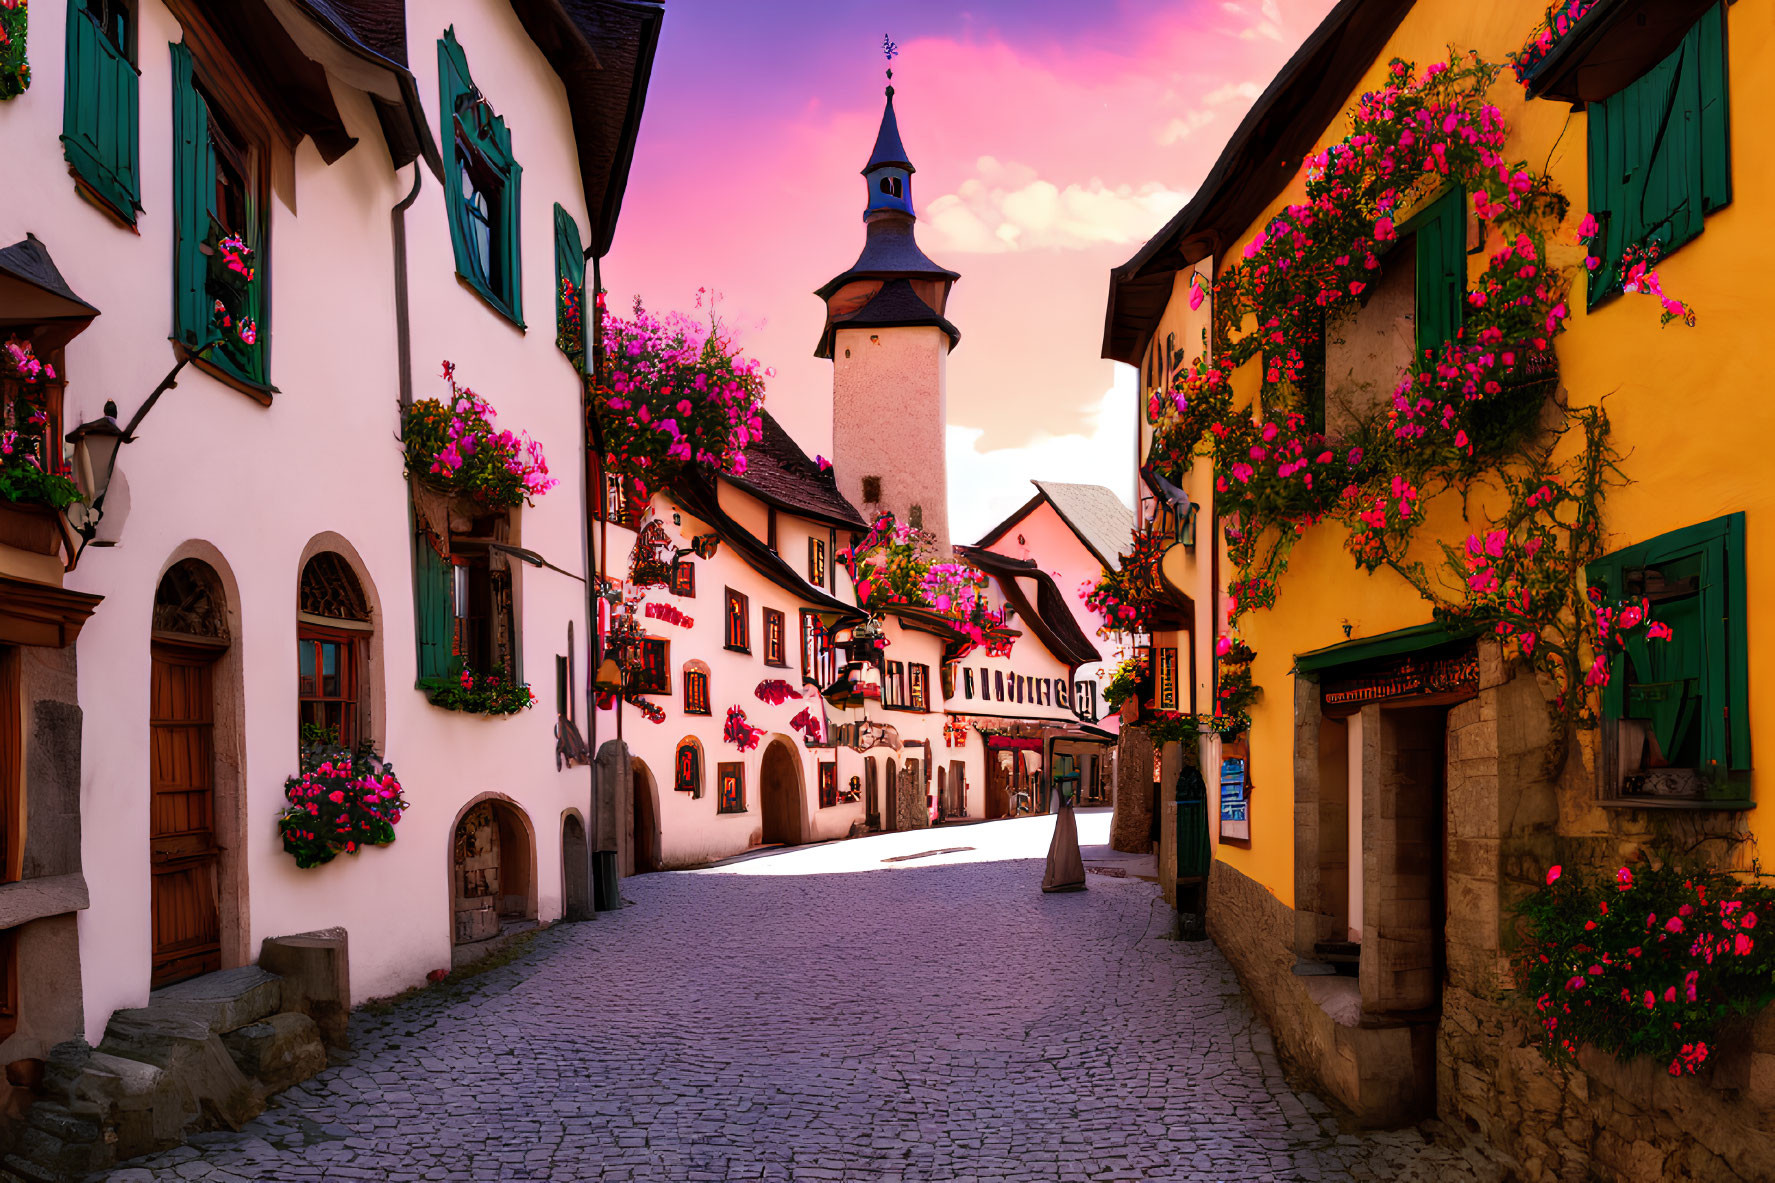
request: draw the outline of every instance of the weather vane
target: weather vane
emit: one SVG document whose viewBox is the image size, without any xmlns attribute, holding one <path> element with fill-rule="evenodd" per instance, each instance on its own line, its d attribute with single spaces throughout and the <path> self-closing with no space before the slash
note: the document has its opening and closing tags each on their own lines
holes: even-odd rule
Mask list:
<svg viewBox="0 0 1775 1183">
<path fill-rule="evenodd" d="M 899 54 L 898 46 L 890 39 L 888 35 L 884 34 L 883 41 L 883 50 L 884 56 L 890 64 L 886 71 L 886 76 L 891 81 L 893 74 L 891 67 L 891 62 Z"/>
</svg>

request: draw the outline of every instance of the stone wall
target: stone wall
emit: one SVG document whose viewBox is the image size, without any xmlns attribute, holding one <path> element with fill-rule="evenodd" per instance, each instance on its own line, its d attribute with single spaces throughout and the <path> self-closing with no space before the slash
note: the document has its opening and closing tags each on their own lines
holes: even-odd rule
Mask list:
<svg viewBox="0 0 1775 1183">
<path fill-rule="evenodd" d="M 917 761 L 908 761 L 897 773 L 896 827 L 899 831 L 928 828 L 930 824 L 926 789 L 921 763 Z"/>
<path fill-rule="evenodd" d="M 1115 786 L 1109 844 L 1114 850 L 1130 853 L 1145 854 L 1152 850 L 1151 834 L 1152 822 L 1153 746 L 1145 728 L 1124 723 L 1118 738 L 1115 765 Z"/>
</svg>

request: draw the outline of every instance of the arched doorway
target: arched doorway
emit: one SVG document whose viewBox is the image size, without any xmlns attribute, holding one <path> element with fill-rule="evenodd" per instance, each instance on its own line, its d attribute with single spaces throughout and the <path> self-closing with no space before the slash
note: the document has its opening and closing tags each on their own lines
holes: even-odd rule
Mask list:
<svg viewBox="0 0 1775 1183">
<path fill-rule="evenodd" d="M 619 873 L 624 877 L 660 870 L 660 834 L 654 780 L 646 764 L 641 759 L 631 759 L 632 779 L 631 806 L 626 816 L 624 841 Z"/>
<path fill-rule="evenodd" d="M 455 944 L 467 944 L 497 936 L 504 926 L 536 918 L 535 859 L 530 822 L 524 812 L 508 801 L 486 796 L 472 803 L 460 816 L 452 834 L 452 898 Z"/>
<path fill-rule="evenodd" d="M 763 822 L 762 843 L 793 845 L 803 841 L 802 822 L 802 789 L 800 764 L 790 744 L 779 738 L 772 741 L 764 754 L 760 774 L 760 799 Z"/>
<path fill-rule="evenodd" d="M 226 814 L 235 801 L 218 802 L 217 717 L 217 672 L 231 645 L 226 595 L 215 569 L 198 559 L 184 559 L 168 569 L 156 589 L 152 616 L 150 710 L 150 807 L 152 962 L 151 986 L 156 988 L 223 968 L 224 907 L 232 907 L 234 867 L 224 865 L 224 844 L 218 838 L 228 830 Z"/>
<path fill-rule="evenodd" d="M 563 903 L 565 919 L 580 920 L 588 919 L 593 912 L 587 839 L 584 826 L 578 814 L 569 812 L 564 816 L 562 826 Z"/>
</svg>

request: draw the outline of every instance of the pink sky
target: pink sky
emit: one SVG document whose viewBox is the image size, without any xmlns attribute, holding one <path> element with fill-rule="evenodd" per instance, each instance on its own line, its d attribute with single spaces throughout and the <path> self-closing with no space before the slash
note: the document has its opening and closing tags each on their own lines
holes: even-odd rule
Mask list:
<svg viewBox="0 0 1775 1183">
<path fill-rule="evenodd" d="M 963 335 L 948 367 L 953 519 L 960 539 L 1027 498 L 1026 477 L 1102 481 L 1124 493 L 1131 453 L 1114 410 L 1132 394 L 1108 400 L 1114 366 L 1098 358 L 1108 269 L 1126 258 L 1185 202 L 1257 94 L 1329 8 L 1333 0 L 1195 0 L 1079 4 L 1048 0 L 996 0 L 968 5 L 916 0 L 889 7 L 825 0 L 750 5 L 721 0 L 670 0 L 634 168 L 605 281 L 618 308 L 638 293 L 653 307 L 689 307 L 698 286 L 721 292 L 724 315 L 750 352 L 778 371 L 766 404 L 810 453 L 829 451 L 831 363 L 813 358 L 824 312 L 812 290 L 851 264 L 863 243 L 861 176 L 882 111 L 882 33 L 899 43 L 894 79 L 900 128 L 917 172 L 912 184 L 921 244 L 932 258 L 961 274 L 948 310 Z"/>
</svg>

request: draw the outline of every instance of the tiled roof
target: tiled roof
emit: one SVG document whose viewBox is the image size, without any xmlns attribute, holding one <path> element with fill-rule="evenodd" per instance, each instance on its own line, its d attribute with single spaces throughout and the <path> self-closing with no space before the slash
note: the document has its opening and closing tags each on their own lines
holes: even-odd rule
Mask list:
<svg viewBox="0 0 1775 1183">
<path fill-rule="evenodd" d="M 913 220 L 905 216 L 877 218 L 867 224 L 865 246 L 854 264 L 815 292 L 823 299 L 827 299 L 847 283 L 860 278 L 902 278 L 909 277 L 957 280 L 960 274 L 942 267 L 927 257 L 916 243 Z"/>
<path fill-rule="evenodd" d="M 1119 569 L 1121 556 L 1130 548 L 1133 513 L 1113 491 L 1104 486 L 1033 480 L 1037 495 L 984 535 L 975 545 L 981 548 L 990 547 L 1046 500 L 1086 547 L 1110 570 Z"/>
<path fill-rule="evenodd" d="M 930 326 L 939 328 L 949 337 L 951 350 L 959 343 L 960 331 L 920 297 L 906 278 L 889 279 L 864 305 L 851 312 L 831 319 L 822 335 L 816 356 L 826 358 L 832 357 L 834 333 L 839 328 Z"/>
<path fill-rule="evenodd" d="M 747 472 L 742 476 L 729 476 L 725 478 L 771 505 L 830 524 L 865 530 L 868 525 L 855 507 L 838 491 L 834 474 L 830 468 L 822 471 L 814 460 L 808 457 L 767 410 L 761 413 L 763 436 L 746 448 Z"/>
<path fill-rule="evenodd" d="M 1134 513 L 1115 492 L 1104 486 L 1036 480 L 1032 482 L 1046 496 L 1057 512 L 1109 569 L 1119 569 L 1121 556 L 1130 548 Z"/>
<path fill-rule="evenodd" d="M 1016 559 L 976 547 L 958 547 L 958 552 L 983 570 L 997 578 L 1008 599 L 1017 607 L 1041 640 L 1055 656 L 1071 665 L 1084 665 L 1101 660 L 1101 654 L 1079 626 L 1053 578 L 1033 560 Z M 1026 579 L 1034 582 L 1037 592 L 1033 605 L 1019 581 Z"/>
</svg>

